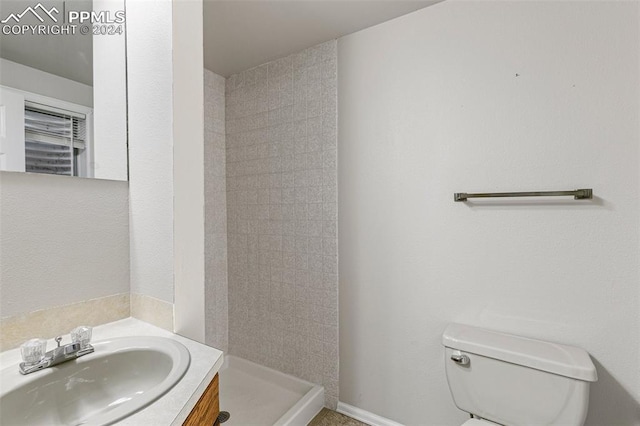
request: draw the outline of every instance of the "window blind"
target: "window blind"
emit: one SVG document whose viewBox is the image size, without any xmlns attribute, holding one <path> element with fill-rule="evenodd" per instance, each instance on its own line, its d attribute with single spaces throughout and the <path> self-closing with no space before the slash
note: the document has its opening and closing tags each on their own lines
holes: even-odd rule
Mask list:
<svg viewBox="0 0 640 426">
<path fill-rule="evenodd" d="M 26 102 L 25 107 L 25 170 L 29 172 L 68 175 L 77 175 L 77 151 L 85 149 L 86 137 L 86 116 L 72 112 L 39 104 Z"/>
</svg>

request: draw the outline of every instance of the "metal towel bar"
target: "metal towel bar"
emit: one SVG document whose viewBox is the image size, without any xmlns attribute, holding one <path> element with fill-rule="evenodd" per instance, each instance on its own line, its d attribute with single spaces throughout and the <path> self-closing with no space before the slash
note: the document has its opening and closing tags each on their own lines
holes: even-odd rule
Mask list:
<svg viewBox="0 0 640 426">
<path fill-rule="evenodd" d="M 505 197 L 528 197 L 551 196 L 574 196 L 574 199 L 578 200 L 583 199 L 593 199 L 593 192 L 591 188 L 588 189 L 581 189 L 566 191 L 547 191 L 525 192 L 513 192 L 491 193 L 454 193 L 454 201 L 466 201 L 470 198 L 492 198 L 496 197 L 500 198 Z"/>
</svg>

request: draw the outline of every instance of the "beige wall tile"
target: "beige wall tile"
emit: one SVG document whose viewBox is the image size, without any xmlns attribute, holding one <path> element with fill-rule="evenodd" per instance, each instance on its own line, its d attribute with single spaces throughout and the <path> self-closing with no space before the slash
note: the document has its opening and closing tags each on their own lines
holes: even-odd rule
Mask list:
<svg viewBox="0 0 640 426">
<path fill-rule="evenodd" d="M 150 296 L 140 294 L 132 293 L 130 298 L 131 302 L 130 308 L 131 310 L 131 316 L 169 331 L 173 332 L 173 323 L 174 317 L 173 308 L 173 304 Z"/>
<path fill-rule="evenodd" d="M 32 312 L 15 316 L 0 319 L 0 352 L 17 347 L 25 341 L 36 337 L 49 339 L 59 335 L 66 335 L 75 327 L 80 325 L 95 326 L 125 318 L 130 317 L 130 293 L 124 293 Z"/>
<path fill-rule="evenodd" d="M 327 405 L 334 408 L 337 401 L 338 358 L 337 353 L 337 204 L 336 113 L 337 109 L 336 42 L 332 41 L 261 66 L 261 78 L 257 77 L 257 68 L 227 78 L 226 142 L 228 249 L 229 352 L 233 354 L 324 385 L 328 392 Z M 310 352 L 313 345 L 323 349 Z"/>
</svg>

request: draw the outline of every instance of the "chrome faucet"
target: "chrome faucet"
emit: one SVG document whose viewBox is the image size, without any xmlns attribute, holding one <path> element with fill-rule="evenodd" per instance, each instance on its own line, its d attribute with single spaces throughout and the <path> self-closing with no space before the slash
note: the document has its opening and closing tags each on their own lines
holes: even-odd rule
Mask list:
<svg viewBox="0 0 640 426">
<path fill-rule="evenodd" d="M 61 346 L 62 336 L 55 337 L 58 346 L 52 350 L 46 352 L 40 360 L 34 363 L 23 362 L 19 364 L 19 372 L 24 375 L 29 374 L 36 371 L 55 366 L 62 363 L 73 360 L 90 353 L 94 352 L 94 347 L 87 343 L 83 345 L 79 342 L 75 342 Z"/>
</svg>

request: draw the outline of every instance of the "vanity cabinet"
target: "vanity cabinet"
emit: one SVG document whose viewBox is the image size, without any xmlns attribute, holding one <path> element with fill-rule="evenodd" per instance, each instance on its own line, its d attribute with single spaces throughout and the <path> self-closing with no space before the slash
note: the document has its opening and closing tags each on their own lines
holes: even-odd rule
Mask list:
<svg viewBox="0 0 640 426">
<path fill-rule="evenodd" d="M 219 380 L 217 373 L 209 385 L 196 404 L 183 424 L 183 426 L 213 426 L 216 422 L 219 412 Z"/>
</svg>

